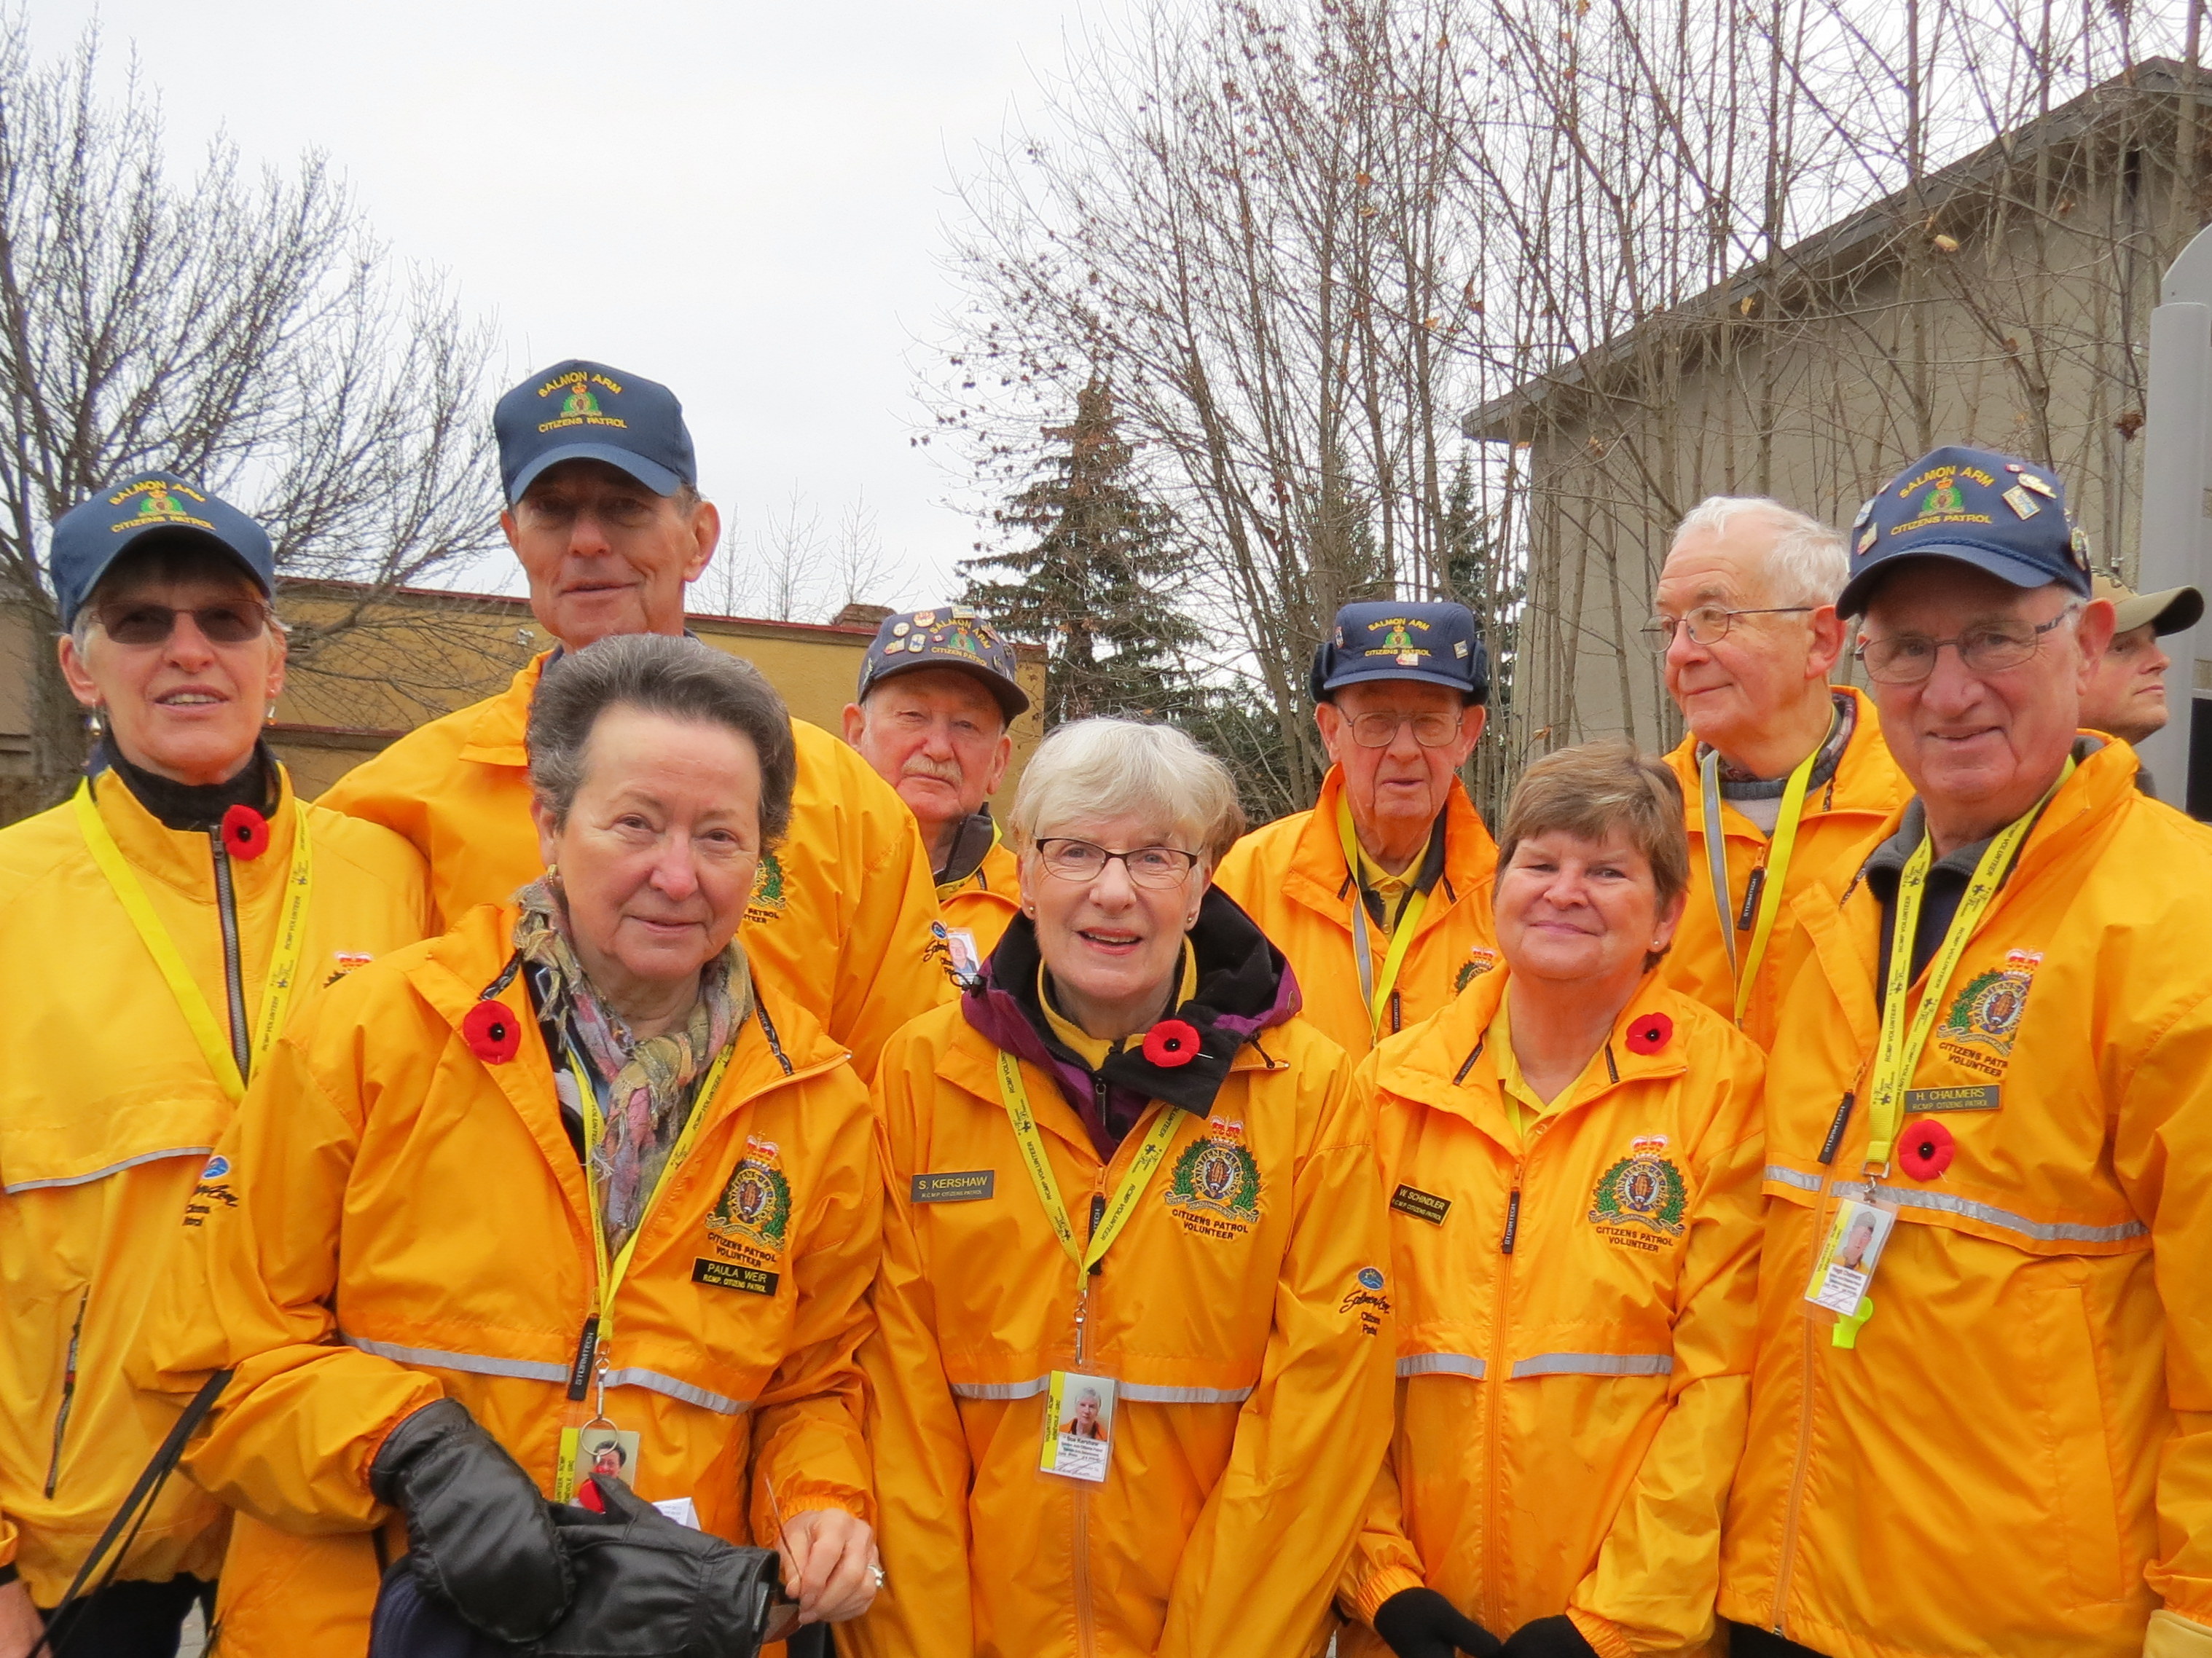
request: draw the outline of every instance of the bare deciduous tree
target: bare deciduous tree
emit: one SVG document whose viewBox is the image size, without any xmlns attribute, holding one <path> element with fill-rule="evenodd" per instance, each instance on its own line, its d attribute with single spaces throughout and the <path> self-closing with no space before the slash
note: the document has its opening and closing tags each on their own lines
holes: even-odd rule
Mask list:
<svg viewBox="0 0 2212 1658">
<path fill-rule="evenodd" d="M 398 279 L 343 188 L 314 155 L 292 173 L 247 176 L 233 149 L 218 143 L 191 180 L 171 177 L 155 103 L 133 76 L 118 106 L 98 96 L 99 40 L 88 33 L 65 62 L 39 61 L 21 15 L 0 19 L 0 598 L 32 616 L 33 794 L 53 799 L 83 757 L 84 724 L 53 663 L 54 605 L 40 566 L 48 525 L 63 512 L 128 473 L 157 467 L 198 479 L 254 513 L 272 532 L 281 574 L 364 582 L 360 597 L 294 636 L 299 673 L 313 676 L 319 641 L 348 627 L 377 625 L 381 596 L 476 554 L 497 538 L 481 390 L 491 341 L 433 280 Z"/>
</svg>

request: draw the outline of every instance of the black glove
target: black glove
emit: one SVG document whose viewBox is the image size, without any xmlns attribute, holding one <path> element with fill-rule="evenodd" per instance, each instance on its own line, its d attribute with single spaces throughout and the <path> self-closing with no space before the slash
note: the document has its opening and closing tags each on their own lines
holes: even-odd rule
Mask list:
<svg viewBox="0 0 2212 1658">
<path fill-rule="evenodd" d="M 756 1658 L 779 1578 L 775 1552 L 740 1546 L 672 1521 L 615 1479 L 593 1477 L 605 1511 L 597 1514 L 580 1506 L 556 1506 L 550 1509 L 577 1585 L 566 1615 L 532 1649 L 538 1658 Z"/>
<path fill-rule="evenodd" d="M 1505 1643 L 1501 1649 L 1506 1658 L 1598 1658 L 1595 1651 L 1565 1614 L 1534 1620 L 1520 1627 Z"/>
<path fill-rule="evenodd" d="M 401 1509 L 407 1520 L 411 1564 L 418 1580 L 481 1631 L 511 1643 L 528 1643 L 552 1627 L 569 1602 L 574 1584 L 545 1502 L 530 1477 L 456 1400 L 441 1400 L 405 1418 L 387 1437 L 370 1468 L 369 1486 L 378 1500 Z"/>
<path fill-rule="evenodd" d="M 1388 1598 L 1376 1610 L 1373 1621 L 1376 1632 L 1400 1658 L 1454 1658 L 1458 1652 L 1488 1658 L 1504 1650 L 1499 1642 L 1474 1621 L 1462 1615 L 1444 1595 L 1429 1588 L 1401 1590 Z"/>
</svg>

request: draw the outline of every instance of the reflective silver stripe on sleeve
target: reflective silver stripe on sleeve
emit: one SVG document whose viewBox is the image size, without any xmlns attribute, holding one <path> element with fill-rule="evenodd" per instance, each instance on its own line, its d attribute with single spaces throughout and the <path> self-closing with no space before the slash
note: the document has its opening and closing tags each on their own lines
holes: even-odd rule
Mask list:
<svg viewBox="0 0 2212 1658">
<path fill-rule="evenodd" d="M 1553 1375 L 1581 1375 L 1627 1376 L 1671 1375 L 1674 1361 L 1670 1354 L 1617 1354 L 1559 1352 L 1537 1355 L 1515 1362 L 1510 1373 L 1511 1379 Z"/>
<path fill-rule="evenodd" d="M 2038 1242 L 2100 1243 L 2118 1242 L 2148 1235 L 2148 1226 L 2137 1219 L 2103 1228 L 2069 1223 L 2038 1223 L 2017 1213 L 1946 1193 L 1882 1186 L 1867 1182 L 1838 1182 L 1833 1190 L 1841 1197 L 1864 1201 L 1872 1194 L 1905 1208 L 1915 1208 L 1959 1216 L 2013 1232 Z"/>
<path fill-rule="evenodd" d="M 203 1145 L 161 1150 L 144 1153 L 82 1175 L 38 1180 L 0 1185 L 0 1193 L 13 1194 L 35 1190 L 71 1187 L 93 1182 L 144 1163 L 182 1157 L 206 1157 L 211 1154 L 213 1146 Z"/>
<path fill-rule="evenodd" d="M 1802 1173 L 1781 1165 L 1766 1165 L 1764 1170 L 1765 1181 L 1787 1185 L 1803 1191 L 1818 1193 L 1821 1186 L 1821 1177 Z"/>
<path fill-rule="evenodd" d="M 740 1401 L 650 1370 L 629 1368 L 609 1370 L 606 1376 L 607 1387 L 637 1386 L 720 1414 L 736 1415 L 750 1408 L 750 1401 Z M 561 1379 L 568 1379 L 564 1370 Z"/>
<path fill-rule="evenodd" d="M 341 1333 L 339 1339 L 356 1350 L 408 1364 L 477 1374 L 567 1384 L 570 1378 L 569 1368 L 562 1364 L 415 1347 L 368 1339 Z M 605 1380 L 608 1387 L 638 1386 L 721 1414 L 735 1415 L 749 1408 L 747 1404 L 653 1370 L 634 1368 L 608 1371 Z"/>
<path fill-rule="evenodd" d="M 989 1400 L 1017 1400 L 1042 1395 L 1048 1390 L 1048 1377 L 1040 1377 L 1027 1381 L 1008 1383 L 951 1383 L 951 1391 L 957 1397 Z"/>
<path fill-rule="evenodd" d="M 1401 1357 L 1396 1361 L 1395 1374 L 1401 1378 L 1421 1375 L 1447 1374 L 1465 1376 L 1481 1380 L 1486 1375 L 1486 1362 L 1481 1357 L 1452 1352 L 1426 1352 Z"/>
<path fill-rule="evenodd" d="M 568 1366 L 559 1363 L 523 1360 L 408 1346 L 357 1337 L 340 1332 L 338 1339 L 358 1351 L 412 1365 L 566 1384 L 569 1378 Z"/>
<path fill-rule="evenodd" d="M 1170 1404 L 1237 1404 L 1249 1398 L 1254 1389 L 1220 1389 L 1123 1382 L 1116 1385 L 1116 1397 L 1121 1400 Z M 1009 1383 L 952 1383 L 950 1389 L 957 1397 L 988 1400 L 1018 1400 L 1042 1395 L 1049 1390 L 1049 1377 Z"/>
<path fill-rule="evenodd" d="M 1171 1404 L 1239 1404 L 1249 1397 L 1254 1388 L 1221 1389 L 1191 1387 L 1175 1387 L 1135 1383 L 1121 1383 L 1116 1388 L 1117 1397 L 1125 1400 Z"/>
</svg>

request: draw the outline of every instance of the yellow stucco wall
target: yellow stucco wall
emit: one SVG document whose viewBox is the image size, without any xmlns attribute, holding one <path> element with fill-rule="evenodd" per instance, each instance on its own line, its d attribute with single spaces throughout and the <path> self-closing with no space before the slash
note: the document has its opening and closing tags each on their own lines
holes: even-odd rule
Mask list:
<svg viewBox="0 0 2212 1658">
<path fill-rule="evenodd" d="M 348 770 L 419 724 L 494 693 L 549 641 L 523 599 L 414 590 L 369 602 L 363 592 L 347 584 L 315 584 L 289 586 L 280 602 L 293 632 L 293 665 L 270 738 L 302 793 L 313 799 Z M 714 647 L 753 661 L 783 695 L 793 716 L 839 732 L 873 630 L 695 615 L 692 630 Z M 27 764 L 26 653 L 33 646 L 21 610 L 0 612 L 0 768 Z M 1045 660 L 1040 647 L 1020 646 L 1018 674 L 1034 706 L 1013 726 L 1014 755 L 997 799 L 1009 799 L 1026 759 L 1041 737 Z"/>
</svg>

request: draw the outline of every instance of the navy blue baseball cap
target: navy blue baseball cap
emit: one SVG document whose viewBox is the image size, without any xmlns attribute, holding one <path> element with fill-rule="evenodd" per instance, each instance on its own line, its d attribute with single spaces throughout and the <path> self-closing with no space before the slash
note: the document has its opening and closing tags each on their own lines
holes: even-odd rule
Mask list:
<svg viewBox="0 0 2212 1658">
<path fill-rule="evenodd" d="M 201 542 L 231 556 L 268 597 L 273 594 L 275 568 L 272 540 L 261 525 L 226 502 L 172 473 L 155 471 L 136 475 L 72 509 L 53 525 L 47 561 L 62 628 L 70 629 L 82 604 L 118 557 L 147 544 L 149 537 Z"/>
<path fill-rule="evenodd" d="M 1935 449 L 1895 477 L 1862 508 L 1851 528 L 1850 578 L 1836 602 L 1839 615 L 1863 615 L 1875 587 L 1899 562 L 1913 557 L 1940 557 L 1966 563 L 2024 589 L 2060 584 L 2084 598 L 2091 596 L 2088 538 L 2071 523 L 2063 484 L 2051 468 L 1992 452 L 1954 446 Z"/>
<path fill-rule="evenodd" d="M 964 671 L 981 681 L 998 701 L 1009 723 L 1029 708 L 1031 701 L 1018 682 L 1016 654 L 1012 646 L 969 607 L 948 606 L 891 615 L 881 623 L 864 659 L 855 700 L 864 700 L 873 688 L 896 675 L 926 668 L 948 668 Z"/>
<path fill-rule="evenodd" d="M 495 410 L 495 428 L 507 501 L 512 506 L 545 469 L 570 459 L 592 459 L 617 467 L 659 495 L 668 496 L 697 482 L 694 449 L 679 401 L 667 386 L 595 362 L 569 359 L 532 377 L 502 396 Z"/>
<path fill-rule="evenodd" d="M 1314 659 L 1309 689 L 1316 704 L 1346 684 L 1369 679 L 1406 679 L 1444 685 L 1462 692 L 1473 704 L 1486 704 L 1490 689 L 1489 664 L 1471 611 L 1457 603 L 1391 601 L 1348 604 L 1338 612 L 1331 636 L 1321 645 Z"/>
</svg>

